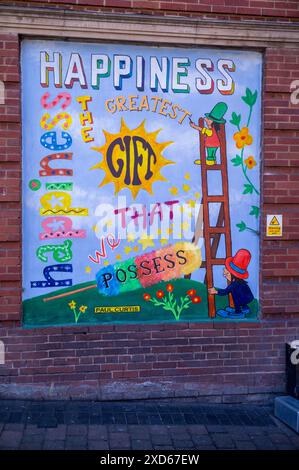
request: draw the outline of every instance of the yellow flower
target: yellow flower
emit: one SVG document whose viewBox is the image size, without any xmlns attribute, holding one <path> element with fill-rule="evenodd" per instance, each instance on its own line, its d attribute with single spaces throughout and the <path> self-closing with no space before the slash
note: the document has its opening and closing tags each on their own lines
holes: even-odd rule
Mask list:
<svg viewBox="0 0 299 470">
<path fill-rule="evenodd" d="M 248 169 L 252 169 L 253 167 L 257 165 L 257 164 L 253 156 L 249 156 L 244 162 L 246 165 Z"/>
<path fill-rule="evenodd" d="M 76 302 L 72 301 L 68 304 L 69 306 L 72 310 L 76 308 Z"/>
<path fill-rule="evenodd" d="M 242 149 L 243 148 L 247 145 L 251 145 L 253 141 L 253 139 L 251 135 L 250 136 L 249 131 L 247 127 L 243 127 L 240 131 L 235 133 L 233 137 L 236 142 L 236 146 L 238 149 Z"/>
<path fill-rule="evenodd" d="M 79 308 L 79 311 L 83 313 L 85 313 L 85 311 L 86 311 L 88 307 L 83 305 L 82 304 Z"/>
</svg>

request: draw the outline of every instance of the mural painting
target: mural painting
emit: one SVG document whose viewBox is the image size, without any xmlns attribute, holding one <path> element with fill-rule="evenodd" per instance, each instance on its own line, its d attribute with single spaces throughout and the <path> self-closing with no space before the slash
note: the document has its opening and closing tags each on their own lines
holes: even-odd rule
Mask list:
<svg viewBox="0 0 299 470">
<path fill-rule="evenodd" d="M 26 327 L 69 324 L 223 321 L 250 321 L 258 317 L 259 233 L 259 184 L 262 56 L 256 52 L 201 48 L 182 48 L 26 40 L 22 44 L 23 200 L 23 322 Z"/>
</svg>

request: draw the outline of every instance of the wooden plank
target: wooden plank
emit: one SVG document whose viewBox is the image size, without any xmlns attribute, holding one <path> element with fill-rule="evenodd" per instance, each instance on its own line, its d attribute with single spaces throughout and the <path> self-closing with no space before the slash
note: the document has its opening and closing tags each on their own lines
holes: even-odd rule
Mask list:
<svg viewBox="0 0 299 470">
<path fill-rule="evenodd" d="M 226 202 L 225 200 L 225 196 L 223 195 L 215 195 L 211 196 L 206 196 L 206 201 L 209 202 L 214 202 L 218 203 L 221 202 L 225 203 Z"/>
</svg>

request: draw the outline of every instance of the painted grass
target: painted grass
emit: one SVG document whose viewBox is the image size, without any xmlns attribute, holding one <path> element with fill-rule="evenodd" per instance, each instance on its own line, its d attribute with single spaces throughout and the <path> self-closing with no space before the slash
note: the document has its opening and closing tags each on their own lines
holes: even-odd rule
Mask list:
<svg viewBox="0 0 299 470">
<path fill-rule="evenodd" d="M 156 291 L 160 289 L 165 290 L 166 283 L 162 282 L 145 290 L 141 289 L 130 292 L 122 293 L 114 297 L 107 297 L 99 294 L 96 288 L 92 289 L 48 302 L 44 302 L 42 298 L 54 296 L 60 293 L 70 291 L 93 284 L 93 282 L 89 282 L 80 284 L 45 295 L 32 298 L 23 302 L 23 323 L 24 327 L 35 327 L 59 325 L 71 325 L 75 324 L 74 315 L 68 304 L 72 300 L 76 302 L 77 308 L 83 305 L 89 306 L 86 312 L 81 315 L 77 324 L 82 324 L 133 323 L 154 323 L 177 322 L 171 312 L 165 310 L 161 307 L 154 307 L 151 302 L 146 302 L 143 298 L 143 293 L 148 292 L 151 296 L 155 296 Z M 174 295 L 177 297 L 185 296 L 187 290 L 192 289 L 196 289 L 197 293 L 202 299 L 201 304 L 192 304 L 189 309 L 182 312 L 179 321 L 187 322 L 206 321 L 211 321 L 208 316 L 206 286 L 199 282 L 187 279 L 178 279 L 171 282 L 174 287 Z M 141 311 L 133 313 L 106 313 L 94 314 L 95 307 L 106 306 L 128 306 L 136 305 L 141 307 Z M 258 311 L 258 303 L 255 299 L 250 305 L 251 310 L 251 314 L 246 317 L 246 321 L 251 320 L 256 320 Z M 216 297 L 218 309 L 227 306 L 227 301 L 226 297 Z M 228 321 L 217 316 L 213 321 Z"/>
</svg>

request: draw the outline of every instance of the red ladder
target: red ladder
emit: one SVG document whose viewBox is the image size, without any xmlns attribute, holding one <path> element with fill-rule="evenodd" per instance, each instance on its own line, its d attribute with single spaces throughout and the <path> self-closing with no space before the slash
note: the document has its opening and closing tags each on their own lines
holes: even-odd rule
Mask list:
<svg viewBox="0 0 299 470">
<path fill-rule="evenodd" d="M 226 144 L 225 125 L 220 123 L 218 135 L 220 143 L 220 163 L 210 166 L 206 164 L 206 153 L 204 136 L 200 131 L 199 136 L 201 167 L 202 191 L 203 219 L 203 234 L 205 246 L 205 260 L 200 267 L 206 268 L 206 274 L 205 281 L 208 289 L 214 286 L 213 267 L 225 264 L 225 259 L 232 255 L 231 228 L 230 223 L 229 200 L 228 182 L 227 161 Z M 208 172 L 217 170 L 221 172 L 222 190 L 222 195 L 217 195 L 209 196 L 208 191 Z M 216 226 L 210 226 L 210 216 L 209 203 L 220 203 L 220 207 Z M 208 293 L 208 305 L 209 317 L 214 318 L 216 314 L 215 296 Z M 217 258 L 217 253 L 222 233 L 225 238 L 225 258 Z M 204 118 L 199 118 L 199 127 L 204 127 Z M 231 296 L 229 296 L 229 303 L 233 308 L 233 302 Z"/>
</svg>

